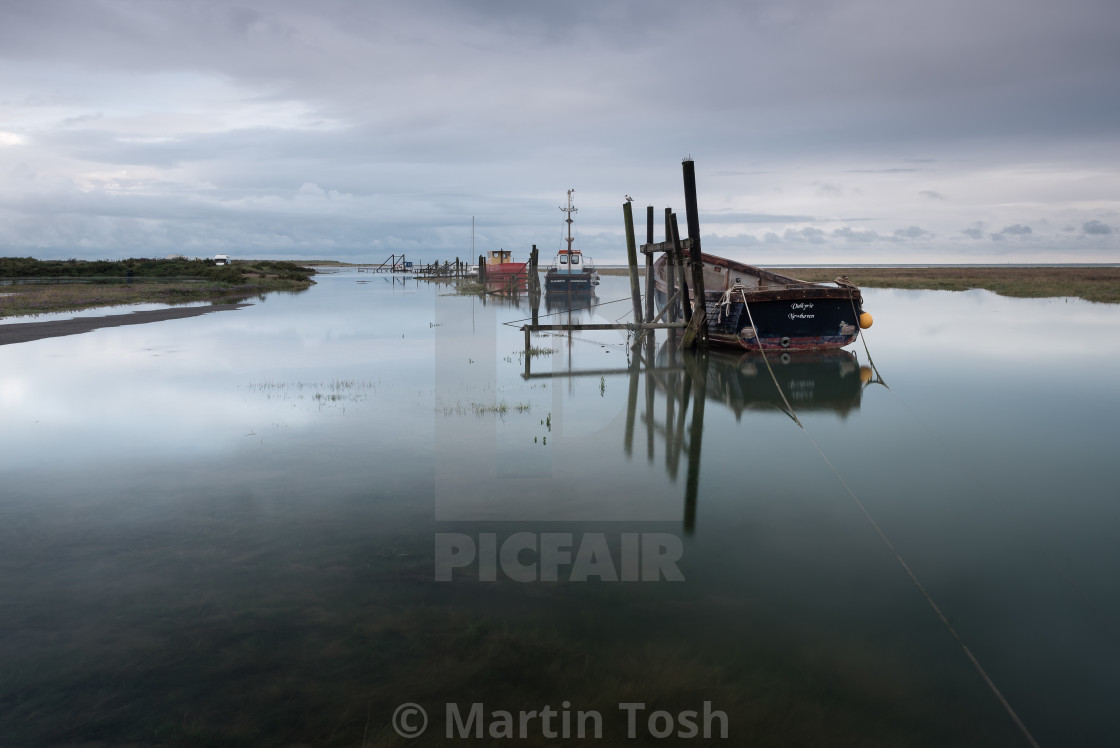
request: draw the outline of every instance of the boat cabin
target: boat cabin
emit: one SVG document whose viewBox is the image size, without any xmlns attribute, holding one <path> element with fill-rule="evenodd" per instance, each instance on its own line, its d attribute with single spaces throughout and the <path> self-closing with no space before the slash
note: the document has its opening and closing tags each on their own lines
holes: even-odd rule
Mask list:
<svg viewBox="0 0 1120 748">
<path fill-rule="evenodd" d="M 488 252 L 486 264 L 489 265 L 498 265 L 512 262 L 512 255 L 511 251 L 500 249 L 498 250 L 492 250 Z"/>
<path fill-rule="evenodd" d="M 560 249 L 553 266 L 549 271 L 555 275 L 580 274 L 593 273 L 594 269 L 589 262 L 585 262 L 580 250 L 570 249 Z"/>
</svg>

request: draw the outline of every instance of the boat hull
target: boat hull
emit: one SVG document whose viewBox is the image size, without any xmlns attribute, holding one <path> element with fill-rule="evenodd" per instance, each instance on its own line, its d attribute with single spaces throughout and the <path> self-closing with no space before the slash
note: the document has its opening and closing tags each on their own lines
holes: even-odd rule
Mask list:
<svg viewBox="0 0 1120 748">
<path fill-rule="evenodd" d="M 549 270 L 545 276 L 545 288 L 547 293 L 590 293 L 594 286 L 598 275 L 588 272 L 577 272 L 573 273 Z"/>
<path fill-rule="evenodd" d="M 746 350 L 808 350 L 841 348 L 854 342 L 859 332 L 859 316 L 862 310 L 862 298 L 858 288 L 839 285 L 835 287 L 809 283 L 715 256 L 703 255 L 705 286 L 713 289 L 705 293 L 709 343 Z M 663 308 L 667 298 L 666 267 L 663 256 L 655 266 L 655 286 L 658 305 Z"/>
<path fill-rule="evenodd" d="M 858 318 L 849 299 L 810 297 L 805 298 L 768 300 L 754 299 L 748 293 L 746 301 L 735 301 L 725 305 L 709 298 L 707 304 L 709 341 L 746 350 L 805 350 L 841 348 L 855 341 L 859 327 L 853 322 Z"/>
<path fill-rule="evenodd" d="M 526 263 L 508 263 L 500 263 L 486 264 L 484 268 L 485 276 L 485 283 L 488 288 L 502 290 L 523 291 L 527 289 L 529 275 Z"/>
<path fill-rule="evenodd" d="M 503 263 L 487 264 L 485 267 L 485 272 L 488 279 L 507 279 L 513 277 L 517 277 L 528 278 L 527 263 L 511 263 Z"/>
</svg>

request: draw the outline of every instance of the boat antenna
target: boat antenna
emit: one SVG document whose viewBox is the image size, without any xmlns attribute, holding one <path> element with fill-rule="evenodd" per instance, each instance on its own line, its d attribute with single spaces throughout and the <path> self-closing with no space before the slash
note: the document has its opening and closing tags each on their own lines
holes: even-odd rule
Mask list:
<svg viewBox="0 0 1120 748">
<path fill-rule="evenodd" d="M 572 196 L 575 190 L 570 188 L 567 192 L 567 206 L 560 206 L 560 210 L 566 213 L 567 217 L 565 221 L 567 224 L 567 236 L 566 240 L 568 253 L 571 254 L 571 247 L 573 240 L 571 233 L 571 225 L 573 221 L 571 214 L 579 211 L 572 203 Z"/>
</svg>

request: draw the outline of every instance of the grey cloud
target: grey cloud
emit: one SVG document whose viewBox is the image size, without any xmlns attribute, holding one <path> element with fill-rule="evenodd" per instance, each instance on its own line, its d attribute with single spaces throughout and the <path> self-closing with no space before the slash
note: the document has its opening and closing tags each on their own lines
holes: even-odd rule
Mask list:
<svg viewBox="0 0 1120 748">
<path fill-rule="evenodd" d="M 724 177 L 753 176 L 766 174 L 769 172 L 763 171 L 745 171 L 723 170 L 721 171 L 712 172 L 715 176 Z"/>
<path fill-rule="evenodd" d="M 450 247 L 453 223 L 483 207 L 512 239 L 538 236 L 567 185 L 637 196 L 636 185 L 679 200 L 679 175 L 670 167 L 691 149 L 715 176 L 740 177 L 793 164 L 808 173 L 800 185 L 828 179 L 804 164 L 888 165 L 854 171 L 897 181 L 911 197 L 921 184 L 905 177 L 924 163 L 950 170 L 977 153 L 983 159 L 1046 158 L 1071 142 L 1113 147 L 1120 98 L 1100 93 L 1114 90 L 1120 51 L 1113 38 L 1120 6 L 1097 0 L 1021 0 L 1010 14 L 1005 3 L 793 4 L 779 0 L 705 5 L 705 13 L 665 0 L 560 6 L 504 0 L 457 1 L 259 0 L 41 0 L 6 4 L 0 12 L 0 97 L 27 123 L 30 144 L 2 152 L 38 173 L 83 175 L 101 195 L 63 194 L 53 209 L 57 242 L 80 241 L 86 216 L 94 237 L 98 217 L 119 228 L 121 241 L 159 240 L 140 231 L 144 220 L 164 221 L 171 241 L 242 241 L 262 247 L 273 237 L 281 249 L 322 230 L 322 246 L 372 246 L 370 238 Z M 0 231 L 10 247 L 39 243 L 47 228 L 35 228 L 53 213 L 47 191 L 20 197 L 22 182 L 0 178 Z M 705 216 L 707 223 L 804 223 L 824 209 L 809 205 Z M 300 112 L 297 124 L 234 116 L 267 105 Z M 787 241 L 821 243 L 827 238 L 818 228 L 786 231 Z M 603 247 L 620 223 L 614 205 L 603 213 Z M 169 96 L 158 101 L 140 83 L 159 74 Z M 670 105 L 666 92 L 689 90 L 689 107 Z M 586 204 L 582 225 L 589 235 L 596 230 L 594 204 Z M 296 195 L 304 183 L 325 187 L 327 196 Z M 837 184 L 817 183 L 823 196 L 846 194 Z M 704 55 L 668 56 L 665 49 L 704 49 Z M 734 179 L 711 179 L 731 198 Z M 702 205 L 744 204 L 706 197 Z M 348 205 L 365 218 L 339 217 Z M 974 225 L 963 232 L 978 239 L 985 231 Z M 876 233 L 851 230 L 848 242 Z M 763 242 L 781 242 L 779 233 L 767 232 Z M 1080 224 L 1092 215 L 1061 218 Z M 966 213 L 949 226 L 969 224 Z M 447 236 L 429 229 L 447 224 Z"/>
<path fill-rule="evenodd" d="M 919 191 L 919 195 L 934 200 L 942 201 L 946 199 L 945 195 L 936 191 L 928 190 Z"/>
<path fill-rule="evenodd" d="M 1092 220 L 1085 223 L 1082 228 L 1083 232 L 1088 235 L 1110 235 L 1114 233 L 1115 229 L 1109 225 L 1097 220 Z"/>
<path fill-rule="evenodd" d="M 788 229 L 784 232 L 783 237 L 785 241 L 801 243 L 821 244 L 826 241 L 826 234 L 823 230 L 812 227 L 806 227 L 798 230 Z"/>
<path fill-rule="evenodd" d="M 882 238 L 877 232 L 868 230 L 864 231 L 858 231 L 848 227 L 841 227 L 831 232 L 832 237 L 854 242 L 867 243 L 878 241 Z"/>
<path fill-rule="evenodd" d="M 816 220 L 813 216 L 780 214 L 750 213 L 734 212 L 736 213 L 705 213 L 701 215 L 701 223 L 796 223 L 807 222 Z"/>
<path fill-rule="evenodd" d="M 1009 236 L 1014 237 L 1024 237 L 1032 234 L 1032 229 L 1028 226 L 1020 224 L 1014 224 L 1004 228 L 999 232 L 990 234 L 990 238 L 994 240 L 1002 240 Z"/>
<path fill-rule="evenodd" d="M 932 236 L 931 232 L 916 226 L 911 226 L 904 229 L 896 229 L 893 233 L 894 237 L 901 239 L 909 239 L 909 240 L 926 238 Z"/>
<path fill-rule="evenodd" d="M 962 230 L 961 233 L 973 239 L 982 239 L 984 235 L 984 226 L 983 222 L 977 222 L 967 228 Z"/>
</svg>

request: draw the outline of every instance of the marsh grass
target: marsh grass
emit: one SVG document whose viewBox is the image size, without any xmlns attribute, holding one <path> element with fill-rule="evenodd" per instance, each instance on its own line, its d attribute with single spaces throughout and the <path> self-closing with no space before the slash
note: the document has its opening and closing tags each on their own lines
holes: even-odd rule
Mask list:
<svg viewBox="0 0 1120 748">
<path fill-rule="evenodd" d="M 211 261 L 165 260 L 83 261 L 40 261 L 29 258 L 0 258 L 0 278 L 74 280 L 74 283 L 30 283 L 8 286 L 0 299 L 0 317 L 29 315 L 140 303 L 186 303 L 202 301 L 225 302 L 238 301 L 273 291 L 298 292 L 310 288 L 312 271 L 287 262 L 269 261 L 240 262 L 230 266 L 215 266 Z"/>
<path fill-rule="evenodd" d="M 347 379 L 336 379 L 315 382 L 299 381 L 287 382 L 263 378 L 249 382 L 248 391 L 263 394 L 267 399 L 291 402 L 307 401 L 315 403 L 320 409 L 329 406 L 363 402 L 367 400 L 371 391 L 376 390 L 376 384 L 369 380 Z"/>
<path fill-rule="evenodd" d="M 974 289 L 985 289 L 1004 296 L 1026 298 L 1074 297 L 1101 303 L 1120 303 L 1120 268 L 1088 268 L 1066 267 L 1059 268 L 1001 267 L 962 268 L 933 267 L 929 268 L 802 268 L 774 271 L 812 282 L 830 282 L 840 275 L 847 275 L 852 282 L 861 287 L 959 291 Z"/>
<path fill-rule="evenodd" d="M 472 415 L 479 416 L 496 415 L 500 418 L 504 418 L 508 413 L 526 413 L 531 411 L 531 403 L 516 403 L 510 404 L 503 400 L 495 403 L 470 402 L 442 403 L 438 404 L 436 409 L 439 414 L 446 416 L 457 416 Z"/>
<path fill-rule="evenodd" d="M 1100 303 L 1120 303 L 1120 267 L 956 267 L 934 266 L 921 268 L 768 268 L 775 272 L 810 282 L 831 283 L 838 275 L 845 275 L 859 287 L 962 291 L 973 289 L 985 289 L 1004 296 L 1026 298 L 1074 297 Z M 604 275 L 626 275 L 628 271 L 624 267 L 598 271 Z"/>
</svg>

